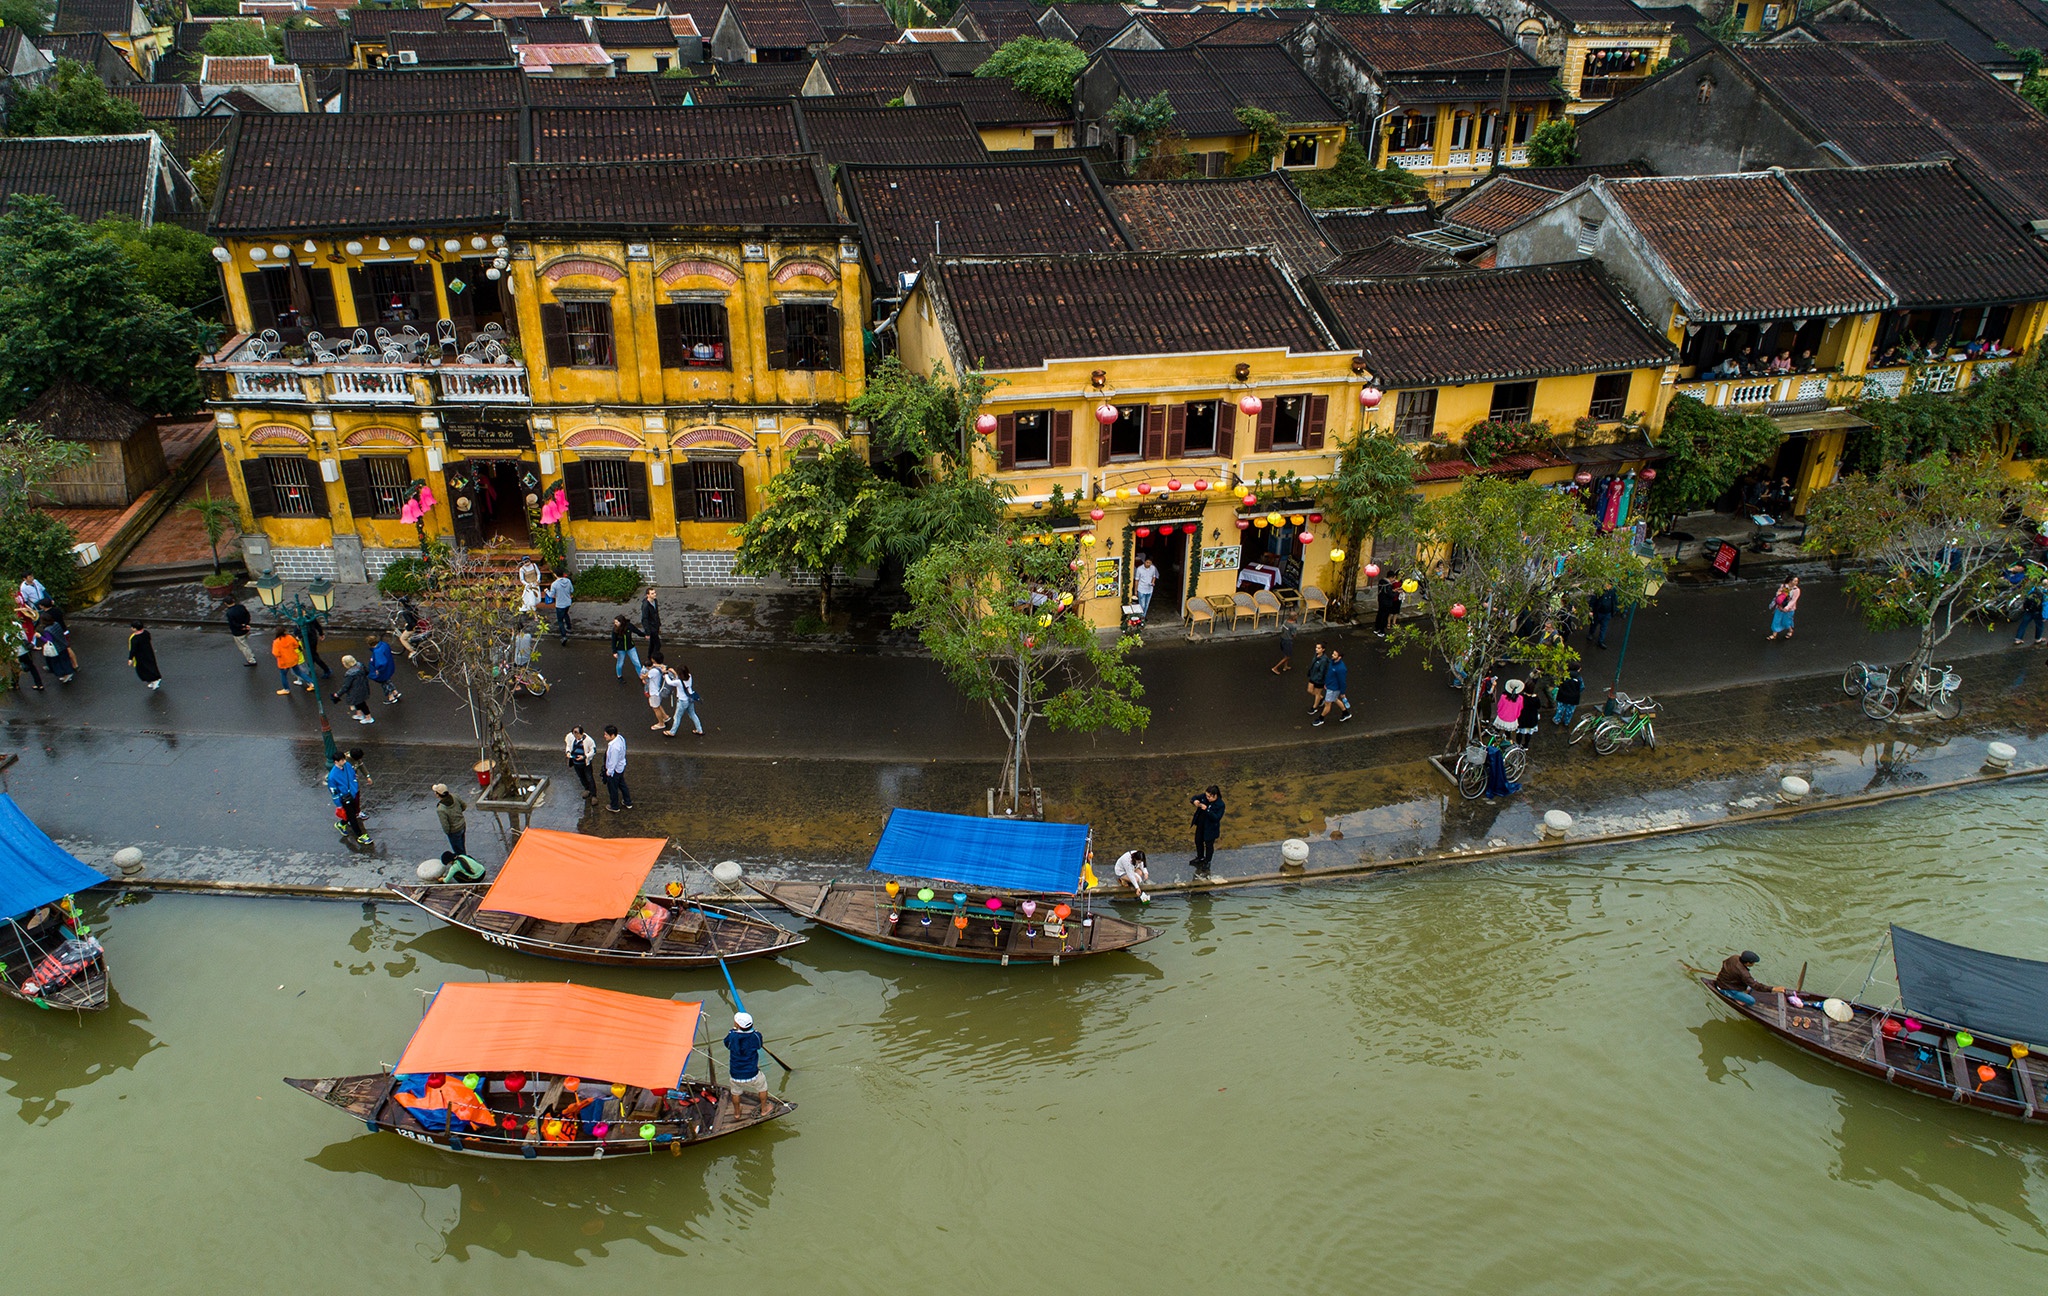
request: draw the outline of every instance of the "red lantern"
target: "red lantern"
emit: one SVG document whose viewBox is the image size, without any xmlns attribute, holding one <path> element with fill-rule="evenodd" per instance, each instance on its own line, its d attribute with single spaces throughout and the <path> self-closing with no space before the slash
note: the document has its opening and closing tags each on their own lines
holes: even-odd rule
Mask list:
<svg viewBox="0 0 2048 1296">
<path fill-rule="evenodd" d="M 1140 483 L 1136 488 L 1137 492 L 1142 496 L 1150 495 L 1152 488 L 1149 483 Z"/>
<path fill-rule="evenodd" d="M 984 413 L 977 418 L 975 425 L 978 432 L 985 436 L 994 434 L 998 426 L 998 420 L 995 415 Z"/>
<path fill-rule="evenodd" d="M 1090 519 L 1096 521 L 1100 521 L 1105 517 L 1105 511 L 1099 508 L 1090 509 Z"/>
<path fill-rule="evenodd" d="M 526 1076 L 521 1073 L 508 1073 L 503 1080 L 503 1086 L 509 1092 L 516 1094 L 522 1091 L 526 1083 Z"/>
<path fill-rule="evenodd" d="M 1381 567 L 1376 563 L 1369 562 L 1364 566 L 1363 573 L 1367 579 L 1376 579 L 1381 573 Z"/>
<path fill-rule="evenodd" d="M 1467 608 L 1461 603 L 1454 603 L 1450 610 L 1451 616 L 1455 619 L 1464 619 L 1467 615 Z"/>
<path fill-rule="evenodd" d="M 1242 503 L 1246 506 L 1255 505 L 1258 501 L 1258 495 L 1251 493 L 1247 493 L 1242 498 Z"/>
<path fill-rule="evenodd" d="M 1202 479 L 1197 479 L 1194 484 L 1194 489 L 1199 492 L 1205 492 L 1209 490 L 1210 486 L 1209 481 Z"/>
<path fill-rule="evenodd" d="M 1255 417 L 1262 411 L 1262 401 L 1255 395 L 1247 394 L 1240 399 L 1238 406 L 1242 413 L 1248 417 Z"/>
<path fill-rule="evenodd" d="M 1174 492 L 1179 492 L 1182 488 L 1182 484 L 1178 478 L 1170 478 L 1167 484 L 1167 490 Z"/>
<path fill-rule="evenodd" d="M 1150 527 L 1137 527 L 1134 532 L 1135 536 L 1139 538 L 1146 538 L 1150 536 L 1152 532 Z"/>
<path fill-rule="evenodd" d="M 1650 467 L 1645 467 L 1638 475 L 1641 480 L 1646 482 L 1655 480 L 1657 474 L 1655 469 Z"/>
<path fill-rule="evenodd" d="M 1119 416 L 1118 412 L 1115 406 L 1105 402 L 1096 408 L 1095 415 L 1099 423 L 1106 427 L 1115 423 Z"/>
<path fill-rule="evenodd" d="M 1588 470 L 1582 469 L 1575 475 L 1573 479 L 1576 484 L 1582 487 L 1591 484 L 1594 478 L 1592 473 Z"/>
<path fill-rule="evenodd" d="M 1186 524 L 1183 528 L 1184 532 L 1189 535 L 1195 535 L 1199 534 L 1199 524 Z"/>
<path fill-rule="evenodd" d="M 1236 521 L 1236 525 L 1239 530 L 1246 530 L 1250 528 L 1251 522 L 1247 519 L 1239 517 Z"/>
<path fill-rule="evenodd" d="M 1071 908 L 1066 904 L 1062 903 L 1054 907 L 1054 917 L 1063 921 L 1071 915 Z"/>
<path fill-rule="evenodd" d="M 1313 512 L 1308 515 L 1308 520 L 1312 523 L 1320 524 L 1323 520 L 1323 515 L 1318 512 Z"/>
<path fill-rule="evenodd" d="M 1361 390 L 1359 398 L 1362 407 L 1369 410 L 1374 409 L 1382 402 L 1383 394 L 1376 386 L 1369 384 Z"/>
<path fill-rule="evenodd" d="M 1307 546 L 1313 544 L 1315 540 L 1314 534 L 1306 530 L 1299 533 L 1298 539 L 1303 546 Z"/>
</svg>

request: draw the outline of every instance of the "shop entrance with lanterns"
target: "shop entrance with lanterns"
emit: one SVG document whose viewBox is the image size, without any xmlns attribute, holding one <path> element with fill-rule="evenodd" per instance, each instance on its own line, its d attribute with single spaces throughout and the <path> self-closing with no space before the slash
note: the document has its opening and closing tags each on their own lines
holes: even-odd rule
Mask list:
<svg viewBox="0 0 2048 1296">
<path fill-rule="evenodd" d="M 1302 579 L 1304 550 L 1314 534 L 1310 528 L 1320 523 L 1320 515 L 1311 515 L 1305 502 L 1286 502 L 1247 518 L 1250 524 L 1239 531 L 1241 546 L 1238 588 L 1242 591 L 1268 589 L 1276 591 L 1298 589 Z"/>
<path fill-rule="evenodd" d="M 524 548 L 532 543 L 525 498 L 538 489 L 539 480 L 532 464 L 516 459 L 469 459 L 448 468 L 451 509 L 454 515 L 456 539 L 464 545 L 494 545 Z"/>
<path fill-rule="evenodd" d="M 1181 509 L 1172 511 L 1174 516 L 1153 519 L 1145 518 L 1143 509 L 1135 522 L 1131 537 L 1131 568 L 1130 601 L 1136 602 L 1135 575 L 1142 556 L 1149 556 L 1159 571 L 1149 618 L 1156 621 L 1178 618 L 1184 600 L 1192 594 L 1190 555 L 1199 543 L 1201 522 Z"/>
</svg>

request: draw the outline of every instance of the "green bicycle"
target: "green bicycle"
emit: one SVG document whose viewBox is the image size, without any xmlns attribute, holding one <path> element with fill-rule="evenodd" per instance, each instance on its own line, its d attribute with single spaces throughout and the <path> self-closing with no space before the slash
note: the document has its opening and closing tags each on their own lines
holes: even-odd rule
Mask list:
<svg viewBox="0 0 2048 1296">
<path fill-rule="evenodd" d="M 1606 718 L 1592 730 L 1592 742 L 1595 753 L 1604 756 L 1615 752 L 1624 746 L 1640 740 L 1646 747 L 1655 749 L 1656 743 L 1653 719 L 1659 708 L 1653 699 L 1644 698 L 1631 701 L 1625 714 Z"/>
</svg>

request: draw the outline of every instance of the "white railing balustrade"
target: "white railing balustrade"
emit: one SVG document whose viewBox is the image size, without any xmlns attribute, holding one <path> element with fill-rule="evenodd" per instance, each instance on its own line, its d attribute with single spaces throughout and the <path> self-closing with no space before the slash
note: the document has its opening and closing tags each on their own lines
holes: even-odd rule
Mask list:
<svg viewBox="0 0 2048 1296">
<path fill-rule="evenodd" d="M 412 404 L 415 400 L 411 384 L 411 370 L 403 368 L 350 368 L 331 369 L 325 376 L 328 398 L 338 403 L 383 404 Z"/>
<path fill-rule="evenodd" d="M 302 402 L 307 399 L 301 381 L 301 370 L 289 367 L 280 368 L 236 369 L 230 371 L 230 393 L 233 398 L 262 401 L 291 401 Z"/>
<path fill-rule="evenodd" d="M 526 370 L 521 366 L 480 366 L 459 365 L 442 367 L 438 373 L 441 400 L 463 403 L 527 404 L 531 402 Z"/>
</svg>

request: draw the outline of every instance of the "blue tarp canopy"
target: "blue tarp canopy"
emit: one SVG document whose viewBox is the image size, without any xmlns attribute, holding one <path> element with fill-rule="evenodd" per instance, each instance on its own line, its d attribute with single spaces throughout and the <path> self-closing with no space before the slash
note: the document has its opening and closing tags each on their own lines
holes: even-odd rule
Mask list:
<svg viewBox="0 0 2048 1296">
<path fill-rule="evenodd" d="M 934 878 L 975 886 L 1011 891 L 1073 893 L 1077 890 L 1090 839 L 1087 825 L 982 818 L 895 808 L 870 861 L 870 870 L 900 876 Z"/>
<path fill-rule="evenodd" d="M 105 882 L 107 877 L 88 867 L 58 846 L 19 809 L 9 796 L 0 793 L 0 917 L 19 916 L 65 896 Z"/>
</svg>

